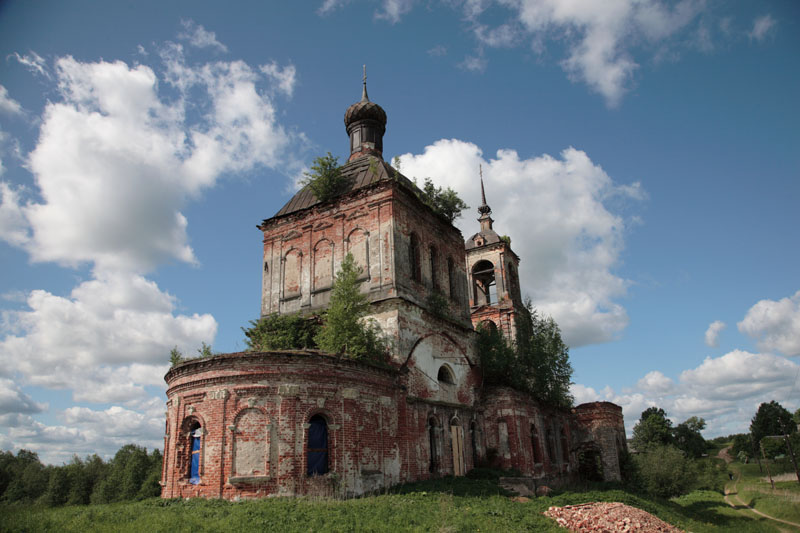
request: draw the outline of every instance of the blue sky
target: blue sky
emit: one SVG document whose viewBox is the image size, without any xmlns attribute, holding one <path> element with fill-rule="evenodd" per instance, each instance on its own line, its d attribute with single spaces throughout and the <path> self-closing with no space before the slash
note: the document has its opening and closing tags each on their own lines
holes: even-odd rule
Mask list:
<svg viewBox="0 0 800 533">
<path fill-rule="evenodd" d="M 153 447 L 163 443 L 164 375 L 172 345 L 191 355 L 205 341 L 221 352 L 244 349 L 240 327 L 259 314 L 261 237 L 255 225 L 274 214 L 291 195 L 298 177 L 317 154 L 347 155 L 343 111 L 360 97 L 361 65 L 367 64 L 370 97 L 388 112 L 385 159 L 399 156 L 403 174 L 455 188 L 471 207 L 456 223 L 466 236 L 477 228 L 478 169 L 481 165 L 496 226 L 522 258 L 520 278 L 538 310 L 554 315 L 570 345 L 577 401 L 611 400 L 623 406 L 629 430 L 645 407 L 658 404 L 677 422 L 696 415 L 707 419 L 706 437 L 745 431 L 759 403 L 775 399 L 791 410 L 800 407 L 800 288 L 797 238 L 800 165 L 800 10 L 795 2 L 636 1 L 326 0 L 315 2 L 69 2 L 3 2 L 0 12 L 0 449 L 35 449 L 45 461 L 60 463 L 75 453 L 109 454 L 130 441 Z"/>
</svg>

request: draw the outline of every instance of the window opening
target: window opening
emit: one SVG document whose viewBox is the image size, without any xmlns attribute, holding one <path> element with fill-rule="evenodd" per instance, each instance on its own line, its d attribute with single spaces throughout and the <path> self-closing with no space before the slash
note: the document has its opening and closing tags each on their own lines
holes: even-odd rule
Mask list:
<svg viewBox="0 0 800 533">
<path fill-rule="evenodd" d="M 494 265 L 485 259 L 475 264 L 472 271 L 474 299 L 475 305 L 489 305 L 497 301 L 496 283 L 495 276 Z"/>
<path fill-rule="evenodd" d="M 200 484 L 200 459 L 201 447 L 202 429 L 198 421 L 192 424 L 190 431 L 191 445 L 190 476 L 189 481 L 193 484 Z"/>
<path fill-rule="evenodd" d="M 328 428 L 327 423 L 324 417 L 320 415 L 315 415 L 309 420 L 308 437 L 307 462 L 307 475 L 311 476 L 324 474 L 328 472 Z"/>
<path fill-rule="evenodd" d="M 560 442 L 562 450 L 562 459 L 564 463 L 569 463 L 569 448 L 567 435 L 566 431 L 563 427 L 560 432 L 560 438 L 561 442 Z"/>
<path fill-rule="evenodd" d="M 434 289 L 438 289 L 437 262 L 437 251 L 434 245 L 429 248 L 430 265 L 431 277 L 431 284 Z"/>
<path fill-rule="evenodd" d="M 534 461 L 534 463 L 543 463 L 539 440 L 538 431 L 534 423 L 530 424 L 531 442 L 532 450 Z"/>
<path fill-rule="evenodd" d="M 437 378 L 440 383 L 454 384 L 455 380 L 451 370 L 449 369 L 447 365 L 442 365 L 439 369 Z"/>
<path fill-rule="evenodd" d="M 430 449 L 429 466 L 429 472 L 434 473 L 438 471 L 439 464 L 438 453 L 438 430 L 435 418 L 431 418 L 429 421 L 429 445 Z"/>
<path fill-rule="evenodd" d="M 452 257 L 448 257 L 447 262 L 448 283 L 449 295 L 451 299 L 456 299 L 456 287 L 455 280 L 454 263 Z"/>
<path fill-rule="evenodd" d="M 412 233 L 410 237 L 409 252 L 409 264 L 411 271 L 411 278 L 416 281 L 420 281 L 420 273 L 419 250 L 419 242 L 416 234 Z"/>
</svg>

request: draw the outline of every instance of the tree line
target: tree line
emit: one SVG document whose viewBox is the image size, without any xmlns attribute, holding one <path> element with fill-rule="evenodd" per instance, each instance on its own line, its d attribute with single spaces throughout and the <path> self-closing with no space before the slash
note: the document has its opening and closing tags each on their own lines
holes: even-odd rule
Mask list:
<svg viewBox="0 0 800 533">
<path fill-rule="evenodd" d="M 15 455 L 10 451 L 0 451 L 0 501 L 10 503 L 36 503 L 51 506 L 97 504 L 136 500 L 160 496 L 161 490 L 160 482 L 163 457 L 157 448 L 148 454 L 146 448 L 132 444 L 128 444 L 119 449 L 113 458 L 107 462 L 95 454 L 82 459 L 75 455 L 69 463 L 58 466 L 44 465 L 35 452 L 22 449 Z"/>
</svg>

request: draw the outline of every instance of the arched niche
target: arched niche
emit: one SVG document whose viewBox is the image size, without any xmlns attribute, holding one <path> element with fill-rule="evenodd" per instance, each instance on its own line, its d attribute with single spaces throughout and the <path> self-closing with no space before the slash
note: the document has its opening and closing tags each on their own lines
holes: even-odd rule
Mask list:
<svg viewBox="0 0 800 533">
<path fill-rule="evenodd" d="M 266 476 L 268 472 L 268 456 L 269 442 L 268 421 L 266 416 L 259 408 L 246 408 L 236 416 L 233 426 L 233 476 Z"/>
<path fill-rule="evenodd" d="M 362 269 L 358 279 L 369 279 L 370 274 L 369 253 L 369 233 L 365 230 L 361 228 L 354 228 L 348 235 L 346 242 L 347 252 L 352 255 L 357 266 Z"/>
<path fill-rule="evenodd" d="M 334 273 L 333 275 L 334 261 L 334 243 L 327 239 L 322 239 L 314 245 L 313 266 L 313 281 L 312 290 L 317 291 L 330 289 L 333 283 Z"/>
<path fill-rule="evenodd" d="M 282 261 L 283 272 L 282 295 L 283 299 L 289 299 L 301 296 L 302 262 L 302 253 L 297 249 L 290 249 L 284 256 Z"/>
</svg>

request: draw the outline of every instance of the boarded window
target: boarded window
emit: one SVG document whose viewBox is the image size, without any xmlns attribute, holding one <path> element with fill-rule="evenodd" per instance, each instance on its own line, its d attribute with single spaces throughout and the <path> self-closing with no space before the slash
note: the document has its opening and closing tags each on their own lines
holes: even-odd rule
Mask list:
<svg viewBox="0 0 800 533">
<path fill-rule="evenodd" d="M 309 421 L 308 436 L 307 459 L 307 473 L 309 476 L 326 474 L 328 471 L 328 426 L 324 417 L 320 415 L 314 415 Z"/>
<path fill-rule="evenodd" d="M 333 243 L 326 239 L 318 241 L 314 249 L 314 255 L 313 290 L 317 291 L 329 289 L 332 285 L 333 281 L 333 256 L 334 250 Z"/>
<path fill-rule="evenodd" d="M 352 254 L 355 262 L 362 270 L 358 279 L 365 279 L 369 278 L 369 256 L 368 233 L 360 228 L 352 231 L 348 238 L 347 251 Z"/>
<path fill-rule="evenodd" d="M 258 409 L 250 408 L 240 413 L 235 422 L 234 439 L 234 463 L 233 467 L 234 475 L 241 476 L 255 476 L 267 474 L 267 459 L 268 439 L 266 423 L 266 415 Z"/>
<path fill-rule="evenodd" d="M 285 299 L 297 297 L 301 295 L 301 278 L 302 256 L 299 250 L 294 249 L 289 251 L 284 258 L 284 271 L 283 296 Z"/>
</svg>

